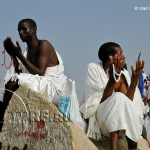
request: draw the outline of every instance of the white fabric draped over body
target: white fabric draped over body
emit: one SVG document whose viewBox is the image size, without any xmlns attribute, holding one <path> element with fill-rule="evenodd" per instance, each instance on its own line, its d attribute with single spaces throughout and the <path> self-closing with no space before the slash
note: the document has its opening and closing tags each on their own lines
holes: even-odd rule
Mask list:
<svg viewBox="0 0 150 150">
<path fill-rule="evenodd" d="M 64 69 L 63 62 L 60 56 L 56 50 L 56 52 L 59 63 L 57 66 L 49 67 L 47 68 L 44 76 L 39 76 L 38 74 L 34 75 L 29 73 L 27 69 L 25 67 L 19 59 L 19 67 L 22 71 L 23 72 L 19 74 L 15 73 L 15 69 L 13 63 L 12 66 L 8 69 L 5 79 L 4 77 L 4 82 L 6 85 L 9 80 L 14 81 L 18 80 L 18 84 L 21 85 L 25 84 L 26 85 L 35 91 L 40 93 L 46 98 L 55 103 L 57 103 L 59 95 L 62 90 L 63 85 L 67 78 L 64 74 Z M 27 50 L 28 52 L 27 48 L 26 50 L 23 55 L 24 55 L 25 59 L 27 56 Z"/>
<path fill-rule="evenodd" d="M 105 88 L 109 79 L 104 71 L 103 67 L 101 62 L 99 63 L 91 63 L 87 66 L 85 82 L 84 100 L 85 100 L 84 104 L 80 107 L 80 111 L 83 113 L 85 118 L 89 118 L 89 122 L 88 131 L 87 133 L 88 137 L 99 140 L 100 138 L 101 140 L 101 134 L 106 135 L 104 136 L 109 136 L 109 132 L 111 132 L 119 130 L 124 130 L 126 135 L 127 136 L 134 141 L 137 142 L 142 132 L 143 118 L 142 101 L 140 93 L 137 87 L 136 89 L 133 101 L 132 101 L 127 97 L 123 94 L 119 92 L 113 93 L 112 96 L 105 100 L 104 102 L 100 103 Z M 121 72 L 123 73 L 127 81 L 129 87 L 130 84 L 130 78 L 128 73 L 129 72 L 124 69 L 125 70 Z"/>
</svg>

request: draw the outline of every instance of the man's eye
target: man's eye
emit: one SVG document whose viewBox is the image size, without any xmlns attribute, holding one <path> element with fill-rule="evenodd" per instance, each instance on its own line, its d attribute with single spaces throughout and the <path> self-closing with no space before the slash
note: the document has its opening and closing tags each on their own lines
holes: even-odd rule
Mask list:
<svg viewBox="0 0 150 150">
<path fill-rule="evenodd" d="M 21 29 L 26 30 L 26 28 L 24 27 Z"/>
</svg>

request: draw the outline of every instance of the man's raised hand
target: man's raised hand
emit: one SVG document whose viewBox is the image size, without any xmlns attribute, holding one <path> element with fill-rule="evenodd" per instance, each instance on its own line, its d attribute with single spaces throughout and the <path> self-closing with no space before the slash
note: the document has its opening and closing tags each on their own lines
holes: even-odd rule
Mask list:
<svg viewBox="0 0 150 150">
<path fill-rule="evenodd" d="M 12 47 L 9 42 L 8 39 L 9 38 L 6 38 L 3 43 L 5 49 L 7 53 L 11 56 L 11 55 L 13 52 Z"/>
<path fill-rule="evenodd" d="M 119 59 L 121 58 L 117 56 L 117 54 L 114 56 L 109 56 L 110 64 L 111 69 L 113 64 L 114 64 L 115 71 L 119 74 L 121 72 L 121 68 L 123 68 L 123 63 L 121 59 Z"/>
<path fill-rule="evenodd" d="M 7 42 L 8 42 L 8 44 L 11 47 L 11 52 L 16 55 L 16 56 L 21 53 L 21 48 L 18 41 L 16 41 L 16 45 L 13 42 L 11 38 L 11 37 L 7 37 Z M 17 45 L 17 46 L 16 46 Z"/>
<path fill-rule="evenodd" d="M 137 62 L 136 60 L 136 67 L 134 70 L 133 65 L 131 65 L 132 75 L 132 81 L 133 79 L 136 83 L 137 82 L 142 72 L 144 67 L 145 62 L 143 59 L 141 62 L 140 58 Z"/>
</svg>

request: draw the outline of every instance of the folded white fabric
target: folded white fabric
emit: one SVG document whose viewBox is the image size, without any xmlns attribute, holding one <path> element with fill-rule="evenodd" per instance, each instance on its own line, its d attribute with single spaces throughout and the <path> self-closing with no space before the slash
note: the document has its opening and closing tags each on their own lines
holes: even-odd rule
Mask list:
<svg viewBox="0 0 150 150">
<path fill-rule="evenodd" d="M 101 132 L 104 136 L 109 136 L 109 132 L 115 132 L 113 131 L 123 130 L 125 131 L 125 135 L 131 139 L 136 142 L 138 141 L 140 136 L 142 132 L 142 128 L 143 120 L 140 116 L 139 112 L 137 108 L 131 100 L 122 93 L 120 92 L 116 92 L 110 97 L 102 103 L 99 106 L 96 113 L 96 118 L 98 122 L 99 127 Z"/>
<path fill-rule="evenodd" d="M 57 66 L 47 68 L 44 76 L 39 76 L 38 74 L 34 75 L 31 75 L 19 59 L 19 67 L 22 71 L 23 72 L 19 74 L 15 73 L 15 69 L 13 63 L 12 66 L 8 69 L 5 79 L 4 77 L 4 82 L 6 85 L 9 80 L 14 81 L 16 81 L 18 78 L 18 84 L 20 85 L 24 84 L 26 85 L 35 91 L 40 93 L 46 98 L 55 103 L 57 103 L 57 100 L 62 89 L 62 87 L 67 78 L 64 74 L 64 69 L 63 62 L 60 56 L 56 50 L 56 52 L 59 63 Z M 27 56 L 27 50 L 28 52 L 27 48 L 26 50 L 23 55 L 24 55 L 25 59 Z"/>
</svg>

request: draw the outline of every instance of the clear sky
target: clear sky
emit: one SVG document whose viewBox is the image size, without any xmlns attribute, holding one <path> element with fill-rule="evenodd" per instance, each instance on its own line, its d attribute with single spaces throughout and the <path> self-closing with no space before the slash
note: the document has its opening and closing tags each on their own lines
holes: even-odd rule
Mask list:
<svg viewBox="0 0 150 150">
<path fill-rule="evenodd" d="M 88 63 L 93 62 L 99 62 L 97 54 L 99 47 L 104 43 L 109 41 L 118 43 L 122 48 L 126 57 L 126 61 L 129 71 L 131 75 L 130 66 L 132 64 L 134 65 L 140 51 L 141 51 L 141 58 L 145 58 L 145 69 L 146 75 L 150 70 L 150 61 L 149 57 L 150 51 L 150 0 L 126 0 L 122 1 L 118 0 L 76 0 L 72 1 L 66 0 L 30 0 L 23 1 L 15 0 L 12 1 L 8 0 L 0 0 L 0 21 L 1 19 L 0 28 L 0 45 L 1 53 L 3 50 L 3 41 L 7 36 L 11 36 L 14 42 L 18 40 L 22 48 L 23 52 L 27 44 L 22 43 L 18 35 L 17 26 L 18 22 L 22 19 L 27 18 L 31 18 L 36 21 L 37 25 L 37 34 L 39 39 L 46 39 L 51 43 L 61 56 L 64 62 L 65 70 L 65 74 L 69 77 L 77 81 L 77 91 L 80 99 L 82 99 L 83 85 L 85 74 L 85 70 Z M 0 81 L 1 81 L 7 69 L 1 66 L 1 76 Z M 0 54 L 0 64 L 4 63 L 3 62 L 4 58 L 3 54 Z M 9 64 L 10 60 L 7 56 L 7 67 Z M 148 10 L 141 10 L 146 9 Z"/>
</svg>

